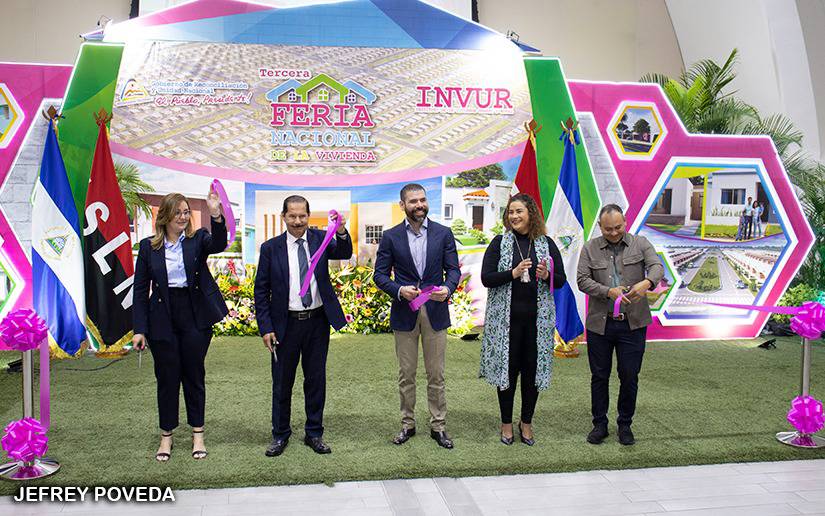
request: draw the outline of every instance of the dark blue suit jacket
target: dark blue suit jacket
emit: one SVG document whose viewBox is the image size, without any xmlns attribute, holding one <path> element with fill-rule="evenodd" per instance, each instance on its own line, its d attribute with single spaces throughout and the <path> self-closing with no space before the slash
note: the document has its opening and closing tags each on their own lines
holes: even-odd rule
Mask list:
<svg viewBox="0 0 825 516">
<path fill-rule="evenodd" d="M 155 251 L 151 246 L 151 237 L 141 240 L 135 269 L 133 296 L 133 311 L 134 333 L 146 335 L 149 340 L 168 340 L 172 338 L 172 317 L 177 317 L 183 314 L 170 314 L 168 282 L 165 258 L 165 247 Z M 211 233 L 202 228 L 197 230 L 191 238 L 184 238 L 182 242 L 184 266 L 193 307 L 197 327 L 202 330 L 208 330 L 227 315 L 228 309 L 215 281 L 207 267 L 207 258 L 209 254 L 222 252 L 227 246 L 227 231 L 224 217 L 220 223 L 211 220 Z"/>
<path fill-rule="evenodd" d="M 406 227 L 404 222 L 384 232 L 377 253 L 374 277 L 375 284 L 393 299 L 390 318 L 391 329 L 401 331 L 412 331 L 417 319 L 417 313 L 410 310 L 407 300 L 399 300 L 398 293 L 402 286 L 417 285 L 422 289 L 429 286 L 446 286 L 452 295 L 458 285 L 460 278 L 460 271 L 454 236 L 450 229 L 428 219 L 426 263 L 423 277 L 418 275 L 409 246 Z M 451 325 L 447 302 L 428 301 L 425 305 L 431 326 L 436 332 L 446 329 Z"/>
<path fill-rule="evenodd" d="M 287 327 L 290 281 L 286 232 L 278 236 L 268 240 L 261 245 L 254 290 L 256 317 L 261 336 L 274 331 L 277 339 L 283 339 Z M 336 235 L 327 248 L 314 271 L 314 275 L 325 313 L 331 325 L 338 331 L 346 325 L 344 314 L 330 282 L 328 263 L 329 259 L 349 259 L 353 252 L 351 239 L 348 234 L 343 240 Z M 325 235 L 325 231 L 309 228 L 306 233 L 310 256 L 320 247 Z"/>
</svg>

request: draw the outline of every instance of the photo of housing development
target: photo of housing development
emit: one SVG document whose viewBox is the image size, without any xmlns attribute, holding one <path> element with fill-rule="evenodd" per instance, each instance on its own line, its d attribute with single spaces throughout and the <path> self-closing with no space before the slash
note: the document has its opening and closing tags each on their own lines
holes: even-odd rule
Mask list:
<svg viewBox="0 0 825 516">
<path fill-rule="evenodd" d="M 309 226 L 319 229 L 326 229 L 328 222 L 328 211 L 334 209 L 347 219 L 346 225 L 353 242 L 354 260 L 359 264 L 373 264 L 384 231 L 404 221 L 404 214 L 399 205 L 399 192 L 405 183 L 335 188 L 301 188 L 245 183 L 244 200 L 247 217 L 244 229 L 244 263 L 257 263 L 260 245 L 267 240 L 280 234 L 286 229 L 281 213 L 284 199 L 291 195 L 301 195 L 309 201 L 311 212 Z M 429 207 L 429 218 L 438 222 L 442 222 L 442 211 L 441 177 L 418 181 L 426 189 Z"/>
<path fill-rule="evenodd" d="M 681 165 L 677 167 L 651 207 L 639 232 L 646 237 L 659 249 L 664 249 L 682 278 L 665 314 L 670 319 L 692 319 L 723 315 L 737 317 L 748 317 L 743 311 L 710 306 L 705 303 L 752 304 L 759 295 L 787 244 L 787 240 L 769 194 L 755 167 Z"/>
<path fill-rule="evenodd" d="M 648 154 L 662 132 L 659 120 L 652 108 L 646 107 L 637 107 L 629 106 L 623 113 L 614 129 L 615 134 L 624 152 L 630 154 Z"/>
</svg>

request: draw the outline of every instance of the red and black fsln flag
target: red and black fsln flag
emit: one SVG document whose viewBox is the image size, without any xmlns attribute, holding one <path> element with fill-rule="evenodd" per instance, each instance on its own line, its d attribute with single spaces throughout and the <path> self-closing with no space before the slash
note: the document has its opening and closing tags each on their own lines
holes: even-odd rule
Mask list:
<svg viewBox="0 0 825 516">
<path fill-rule="evenodd" d="M 124 345 L 131 342 L 133 326 L 132 319 L 132 289 L 134 277 L 134 269 L 128 215 L 117 181 L 106 129 L 106 124 L 111 117 L 102 112 L 97 118 L 100 127 L 90 177 L 90 181 L 86 198 L 84 240 L 85 282 L 87 317 L 88 328 L 98 347 L 99 353 L 115 353 L 121 351 Z"/>
</svg>

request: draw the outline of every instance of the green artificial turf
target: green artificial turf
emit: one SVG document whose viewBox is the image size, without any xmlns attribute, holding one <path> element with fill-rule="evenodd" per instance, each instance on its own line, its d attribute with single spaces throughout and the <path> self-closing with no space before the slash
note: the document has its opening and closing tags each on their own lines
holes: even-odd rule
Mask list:
<svg viewBox="0 0 825 516">
<path fill-rule="evenodd" d="M 270 438 L 271 385 L 268 353 L 258 338 L 215 338 L 207 359 L 207 398 L 206 441 L 210 454 L 206 461 L 193 461 L 188 427 L 177 429 L 171 462 L 159 465 L 153 458 L 157 443 L 155 389 L 151 355 L 145 352 L 141 370 L 136 355 L 112 363 L 93 357 L 54 363 L 52 378 L 53 414 L 49 453 L 63 464 L 57 475 L 34 484 L 53 485 L 153 485 L 192 488 L 331 482 L 348 480 L 480 475 L 610 469 L 747 461 L 825 458 L 825 450 L 799 450 L 776 442 L 774 433 L 791 428 L 785 419 L 791 399 L 799 392 L 800 340 L 780 338 L 774 351 L 757 348 L 763 339 L 725 342 L 649 343 L 640 380 L 640 391 L 635 428 L 637 445 L 624 448 L 615 441 L 615 412 L 611 412 L 611 436 L 599 447 L 584 443 L 589 428 L 589 377 L 585 348 L 580 359 L 556 359 L 552 387 L 541 394 L 534 422 L 537 444 L 504 446 L 498 442 L 498 408 L 494 389 L 477 378 L 479 343 L 449 338 L 446 377 L 448 408 L 447 425 L 457 447 L 450 451 L 439 448 L 429 436 L 423 359 L 419 364 L 418 397 L 418 435 L 401 447 L 389 443 L 399 426 L 396 361 L 392 336 L 334 335 L 329 355 L 325 437 L 334 453 L 321 457 L 302 444 L 304 414 L 300 372 L 293 401 L 293 437 L 283 456 L 268 459 L 263 453 Z M 20 374 L 0 373 L 0 421 L 5 422 L 20 418 Z M 812 396 L 825 397 L 825 349 L 820 340 L 813 345 Z M 14 493 L 18 484 L 0 481 L 0 496 Z M 610 407 L 614 410 L 618 384 L 614 375 Z"/>
</svg>

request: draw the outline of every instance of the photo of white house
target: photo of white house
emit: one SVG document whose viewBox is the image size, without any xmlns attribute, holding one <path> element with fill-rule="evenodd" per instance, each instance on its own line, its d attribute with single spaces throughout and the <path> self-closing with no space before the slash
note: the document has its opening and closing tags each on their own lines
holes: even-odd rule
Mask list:
<svg viewBox="0 0 825 516">
<path fill-rule="evenodd" d="M 771 237 L 783 232 L 777 220 L 774 208 L 759 176 L 753 168 L 722 168 L 715 170 L 708 168 L 694 169 L 678 166 L 676 171 L 659 194 L 645 221 L 646 226 L 655 231 L 667 233 L 677 237 L 696 238 L 727 242 L 745 241 Z"/>
<path fill-rule="evenodd" d="M 744 312 L 712 306 L 707 303 L 752 304 L 768 280 L 788 242 L 761 176 L 753 166 L 725 165 L 716 166 L 700 164 L 677 165 L 670 178 L 648 207 L 639 234 L 644 235 L 659 249 L 665 250 L 681 279 L 670 299 L 665 315 L 668 320 L 714 317 L 721 313 L 731 317 L 748 317 Z"/>
<path fill-rule="evenodd" d="M 291 195 L 301 195 L 309 201 L 311 213 L 309 222 L 310 228 L 327 229 L 329 210 L 336 210 L 346 218 L 346 225 L 353 242 L 353 263 L 370 264 L 374 263 L 383 232 L 404 220 L 405 215 L 399 204 L 399 192 L 405 183 L 345 188 L 319 188 L 297 189 L 278 186 L 246 183 L 245 188 L 245 205 L 249 216 L 246 221 L 245 232 L 244 263 L 257 263 L 260 246 L 267 240 L 283 233 L 287 227 L 281 215 L 284 200 Z M 419 182 L 426 188 L 430 208 L 428 217 L 441 223 L 441 177 Z"/>
</svg>

